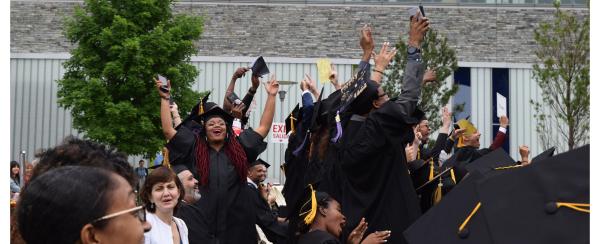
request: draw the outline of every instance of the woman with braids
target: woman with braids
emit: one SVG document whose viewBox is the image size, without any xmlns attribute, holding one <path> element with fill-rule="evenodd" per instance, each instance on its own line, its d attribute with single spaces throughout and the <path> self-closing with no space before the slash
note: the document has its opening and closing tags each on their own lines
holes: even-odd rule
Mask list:
<svg viewBox="0 0 600 244">
<path fill-rule="evenodd" d="M 255 210 L 247 205 L 253 197 L 253 192 L 246 186 L 247 168 L 248 161 L 255 161 L 259 154 L 265 150 L 266 144 L 263 140 L 267 135 L 270 128 L 274 114 L 276 96 L 279 88 L 279 84 L 272 75 L 271 80 L 265 85 L 268 94 L 264 112 L 261 118 L 259 126 L 255 129 L 249 128 L 245 130 L 237 137 L 233 134 L 232 127 L 233 117 L 216 105 L 208 110 L 203 101 L 195 108 L 190 116 L 201 126 L 200 130 L 192 130 L 184 123 L 175 129 L 172 124 L 169 110 L 170 86 L 170 80 L 166 92 L 160 89 L 160 81 L 155 82 L 161 99 L 161 120 L 163 132 L 168 141 L 169 157 L 172 165 L 185 164 L 200 181 L 199 187 L 202 198 L 187 209 L 188 216 L 184 220 L 188 226 L 190 243 L 218 243 L 223 244 L 256 243 Z"/>
<path fill-rule="evenodd" d="M 298 217 L 290 220 L 296 228 L 292 243 L 303 244 L 338 244 L 342 243 L 353 244 L 364 244 L 385 243 L 387 238 L 391 235 L 389 231 L 378 231 L 370 234 L 363 241 L 362 239 L 367 229 L 367 224 L 363 218 L 358 225 L 349 236 L 346 242 L 341 242 L 339 239 L 346 221 L 345 217 L 341 211 L 341 205 L 327 193 L 314 190 L 311 184 L 305 191 L 305 196 L 296 204 L 295 213 Z"/>
</svg>

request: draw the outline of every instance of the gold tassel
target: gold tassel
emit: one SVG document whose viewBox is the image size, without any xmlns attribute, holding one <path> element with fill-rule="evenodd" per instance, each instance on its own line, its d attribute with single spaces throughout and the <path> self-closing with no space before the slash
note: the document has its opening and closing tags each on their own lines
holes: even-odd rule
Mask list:
<svg viewBox="0 0 600 244">
<path fill-rule="evenodd" d="M 417 152 L 417 159 L 421 159 L 420 154 L 420 147 Z"/>
<path fill-rule="evenodd" d="M 163 147 L 163 166 L 165 166 L 170 169 L 171 169 L 171 167 L 169 159 L 169 150 L 165 147 Z"/>
<path fill-rule="evenodd" d="M 443 187 L 441 176 L 439 179 L 439 182 L 435 191 L 433 195 L 433 205 L 435 205 L 441 201 L 442 197 L 442 185 Z"/>
<path fill-rule="evenodd" d="M 294 120 L 296 120 L 293 116 L 293 114 L 290 114 L 290 120 L 291 128 L 291 132 L 294 133 L 295 131 Z"/>
<path fill-rule="evenodd" d="M 310 183 L 309 186 L 311 189 L 311 209 L 307 216 L 304 218 L 305 224 L 310 225 L 314 220 L 316 216 L 317 208 L 317 204 L 316 193 L 313 188 L 313 187 Z"/>
<path fill-rule="evenodd" d="M 430 162 L 430 170 L 428 180 L 431 181 L 434 177 L 434 166 L 433 159 L 431 159 Z"/>
<path fill-rule="evenodd" d="M 201 99 L 200 104 L 199 111 L 198 115 L 202 115 L 204 113 L 203 102 Z"/>
<path fill-rule="evenodd" d="M 456 181 L 456 180 L 455 176 L 454 171 L 453 169 L 450 170 L 452 181 L 453 179 L 454 184 L 458 183 Z"/>
</svg>

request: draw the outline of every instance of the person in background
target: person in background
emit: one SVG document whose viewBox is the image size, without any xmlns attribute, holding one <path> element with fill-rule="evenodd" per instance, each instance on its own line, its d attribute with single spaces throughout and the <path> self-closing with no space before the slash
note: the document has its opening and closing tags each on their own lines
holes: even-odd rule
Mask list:
<svg viewBox="0 0 600 244">
<path fill-rule="evenodd" d="M 78 166 L 61 166 L 48 171 L 31 181 L 24 190 L 17 208 L 18 228 L 23 239 L 29 244 L 56 243 L 74 244 L 79 243 L 85 244 L 92 243 L 142 243 L 145 232 L 152 227 L 145 220 L 145 213 L 142 206 L 136 206 L 135 199 L 135 194 L 129 182 L 120 175 L 98 167 Z"/>
<path fill-rule="evenodd" d="M 184 191 L 185 195 L 182 201 L 186 204 L 192 204 L 199 200 L 201 196 L 199 192 L 198 181 L 194 176 L 190 170 L 184 165 L 176 165 L 172 167 L 173 171 L 176 173 L 183 186 Z"/>
<path fill-rule="evenodd" d="M 173 216 L 179 203 L 183 198 L 185 194 L 183 186 L 176 174 L 170 169 L 164 166 L 162 166 L 153 170 L 148 176 L 141 191 L 140 196 L 146 210 L 147 221 L 154 227 L 150 231 L 144 234 L 145 238 L 144 243 L 149 244 L 164 244 L 169 243 L 178 244 L 188 244 L 188 228 L 184 221 L 178 218 Z"/>
<path fill-rule="evenodd" d="M 135 169 L 135 173 L 138 179 L 138 182 L 137 189 L 141 189 L 141 188 L 144 184 L 145 179 L 148 174 L 148 169 L 144 166 L 145 162 L 143 159 L 139 161 L 139 167 L 136 167 Z"/>
<path fill-rule="evenodd" d="M 26 163 L 24 177 L 24 184 L 22 185 L 27 185 L 27 184 L 30 180 L 32 173 L 34 165 L 31 163 Z"/>
<path fill-rule="evenodd" d="M 20 168 L 18 162 L 14 161 L 10 161 L 10 184 L 11 198 L 12 198 L 16 195 L 17 197 L 20 190 Z"/>
</svg>

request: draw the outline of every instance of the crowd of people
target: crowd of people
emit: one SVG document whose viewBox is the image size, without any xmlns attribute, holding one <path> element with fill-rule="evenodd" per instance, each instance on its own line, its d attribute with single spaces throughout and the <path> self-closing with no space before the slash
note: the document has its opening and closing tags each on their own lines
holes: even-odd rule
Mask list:
<svg viewBox="0 0 600 244">
<path fill-rule="evenodd" d="M 166 140 L 164 163 L 148 170 L 141 159 L 135 169 L 130 166 L 125 155 L 110 147 L 72 137 L 67 138 L 62 144 L 39 153 L 36 165 L 26 172 L 26 186 L 19 182 L 19 164 L 11 162 L 11 196 L 17 194 L 18 202 L 13 218 L 12 243 L 212 243 L 216 244 L 265 243 L 363 243 L 408 243 L 403 233 L 465 178 L 472 163 L 500 147 L 506 139 L 509 122 L 507 117 L 500 117 L 500 127 L 492 144 L 480 150 L 480 133 L 467 118 L 454 122 L 447 108 L 442 111 L 442 126 L 433 146 L 427 146 L 431 132 L 425 113 L 417 107 L 422 87 L 435 80 L 435 74 L 423 65 L 421 45 L 429 27 L 428 19 L 418 14 L 410 19 L 406 67 L 403 74 L 401 95 L 391 98 L 382 89 L 382 77 L 397 51 L 385 42 L 376 53 L 370 26 L 363 26 L 359 43 L 363 52 L 356 75 L 344 84 L 339 82 L 334 68 L 329 77 L 336 90 L 327 96 L 317 90 L 315 81 L 308 75 L 300 83 L 302 102 L 289 115 L 286 123 L 289 139 L 282 170 L 286 178 L 282 194 L 286 204 L 277 200 L 277 191 L 269 184 L 264 184 L 270 164 L 258 157 L 268 146 L 264 140 L 272 124 L 279 84 L 274 75 L 263 85 L 267 95 L 259 124 L 253 128 L 248 125 L 248 109 L 261 84 L 260 75 L 252 70 L 252 85 L 242 100 L 232 96 L 236 81 L 252 69 L 243 66 L 235 71 L 227 89 L 222 107 L 204 96 L 183 121 L 170 93 L 170 82 L 165 88 L 160 80 L 155 80 L 160 106 L 161 127 Z M 530 164 L 528 146 L 521 146 L 519 166 Z M 439 159 L 442 151 L 453 156 L 446 160 Z"/>
</svg>

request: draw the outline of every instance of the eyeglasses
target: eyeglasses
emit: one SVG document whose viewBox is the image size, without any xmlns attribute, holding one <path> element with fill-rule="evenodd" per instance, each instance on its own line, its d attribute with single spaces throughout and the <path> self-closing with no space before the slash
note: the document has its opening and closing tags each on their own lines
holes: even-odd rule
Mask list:
<svg viewBox="0 0 600 244">
<path fill-rule="evenodd" d="M 136 206 L 136 207 L 129 209 L 121 211 L 104 216 L 92 221 L 91 224 L 93 224 L 103 220 L 105 220 L 129 213 L 136 211 L 135 215 L 142 223 L 146 222 L 146 212 L 143 206 Z"/>
</svg>

